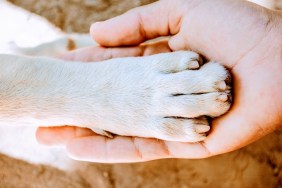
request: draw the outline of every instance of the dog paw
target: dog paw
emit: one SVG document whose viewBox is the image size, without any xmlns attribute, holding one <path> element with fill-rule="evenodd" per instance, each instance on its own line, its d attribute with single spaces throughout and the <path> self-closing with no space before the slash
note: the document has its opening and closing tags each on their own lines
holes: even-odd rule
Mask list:
<svg viewBox="0 0 282 188">
<path fill-rule="evenodd" d="M 165 60 L 166 64 L 174 64 L 170 66 L 166 65 L 167 70 L 160 81 L 159 85 L 153 100 L 152 112 L 156 117 L 155 124 L 159 128 L 153 130 L 157 132 L 154 136 L 164 140 L 190 142 L 195 142 L 203 140 L 209 130 L 209 124 L 205 116 L 213 117 L 217 117 L 227 112 L 231 104 L 231 76 L 225 68 L 216 62 L 209 62 L 203 65 L 199 61 L 199 57 L 191 52 L 178 52 L 170 55 L 176 56 Z M 198 61 L 200 66 L 194 70 L 189 69 L 189 64 L 195 61 L 195 65 Z"/>
<path fill-rule="evenodd" d="M 103 114 L 109 114 L 97 123 L 102 125 L 99 128 L 115 134 L 129 136 L 152 137 L 164 140 L 187 142 L 195 142 L 204 140 L 210 127 L 207 117 L 217 117 L 227 112 L 231 104 L 231 77 L 227 70 L 222 66 L 215 62 L 210 62 L 203 64 L 201 58 L 197 53 L 184 51 L 179 52 L 165 53 L 146 57 L 118 60 L 125 62 L 116 63 L 116 68 L 110 69 L 121 74 L 114 76 L 110 76 L 115 78 L 114 83 L 110 83 L 111 89 L 107 91 L 102 90 L 105 88 L 110 89 L 104 86 L 99 90 L 102 94 L 99 104 L 108 104 L 107 106 L 103 105 L 98 108 L 109 110 Z"/>
</svg>

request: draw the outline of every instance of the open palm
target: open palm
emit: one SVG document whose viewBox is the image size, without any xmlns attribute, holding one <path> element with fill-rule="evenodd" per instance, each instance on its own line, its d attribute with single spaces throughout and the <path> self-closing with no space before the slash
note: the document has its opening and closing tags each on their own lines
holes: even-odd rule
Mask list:
<svg viewBox="0 0 282 188">
<path fill-rule="evenodd" d="M 210 1 L 176 0 L 178 1 L 164 0 L 156 3 L 135 9 L 125 14 L 107 21 L 93 24 L 91 28 L 91 34 L 96 41 L 106 47 L 94 47 L 73 52 L 65 55 L 65 59 L 96 61 L 114 57 L 145 55 L 162 52 L 181 50 L 192 50 L 202 54 L 205 58 L 218 61 L 231 70 L 234 82 L 233 89 L 234 104 L 228 114 L 216 119 L 212 123 L 212 130 L 205 141 L 198 143 L 180 143 L 163 141 L 152 139 L 116 136 L 113 140 L 95 134 L 88 130 L 75 127 L 47 128 L 39 128 L 37 133 L 38 141 L 47 144 L 66 144 L 70 155 L 76 159 L 100 162 L 134 162 L 173 157 L 180 158 L 203 158 L 231 151 L 246 145 L 277 129 L 282 123 L 282 98 L 280 97 L 282 80 L 282 59 L 282 13 L 268 10 L 245 1 L 216 0 Z M 161 36 L 172 36 L 167 40 L 159 42 L 139 45 L 143 42 Z M 129 45 L 133 47 L 120 47 Z"/>
</svg>

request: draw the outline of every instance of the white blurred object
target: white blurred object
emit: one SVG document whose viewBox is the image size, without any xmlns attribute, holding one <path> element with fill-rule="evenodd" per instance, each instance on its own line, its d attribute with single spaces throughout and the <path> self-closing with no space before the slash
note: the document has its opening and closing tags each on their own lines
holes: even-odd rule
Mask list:
<svg viewBox="0 0 282 188">
<path fill-rule="evenodd" d="M 69 170 L 73 169 L 74 165 L 76 162 L 69 158 L 62 147 L 48 147 L 38 144 L 35 138 L 36 127 L 23 127 L 25 126 L 13 127 L 8 125 L 6 126 L 0 126 L 0 153 L 3 153 L 12 157 L 17 158 L 33 163 L 42 164 L 46 164 L 57 167 L 61 169 Z"/>
<path fill-rule="evenodd" d="M 0 34 L 0 43 L 8 43 L 12 41 L 18 45 L 22 47 L 29 47 L 38 45 L 42 43 L 48 42 L 56 39 L 64 35 L 62 31 L 51 24 L 45 19 L 35 14 L 29 12 L 23 9 L 13 5 L 3 0 L 0 0 L 0 21 L 1 25 Z"/>
<path fill-rule="evenodd" d="M 274 8 L 274 0 L 248 0 L 252 2 L 260 5 L 268 8 Z"/>
<path fill-rule="evenodd" d="M 0 0 L 0 21 L 1 25 L 0 34 L 0 53 L 14 53 L 18 52 L 20 55 L 22 50 L 28 50 L 32 52 L 35 48 L 34 47 L 40 45 L 44 52 L 44 43 L 48 43 L 53 45 L 54 49 L 60 48 L 63 43 L 62 40 L 66 40 L 67 36 L 62 31 L 51 24 L 45 19 L 13 5 L 5 1 Z M 13 157 L 25 160 L 32 163 L 48 164 L 49 165 L 69 170 L 74 168 L 78 162 L 71 159 L 65 153 L 64 148 L 56 147 L 46 147 L 41 145 L 36 142 L 35 135 L 36 127 L 23 127 L 25 126 L 14 127 L 8 126 L 0 126 L 0 152 Z M 79 35 L 79 39 L 83 38 L 83 44 L 79 44 L 82 46 L 91 42 L 90 37 L 85 35 L 84 38 Z M 77 47 L 81 47 L 78 44 Z"/>
</svg>

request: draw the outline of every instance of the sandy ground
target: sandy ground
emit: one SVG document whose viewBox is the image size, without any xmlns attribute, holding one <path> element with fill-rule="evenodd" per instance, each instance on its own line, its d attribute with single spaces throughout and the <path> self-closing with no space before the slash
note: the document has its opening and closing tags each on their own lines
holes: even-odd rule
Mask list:
<svg viewBox="0 0 282 188">
<path fill-rule="evenodd" d="M 71 187 L 78 188 L 82 187 L 91 188 L 140 188 L 183 188 L 220 187 L 251 188 L 255 187 L 262 188 L 282 188 L 282 128 L 257 142 L 237 151 L 207 159 L 195 160 L 173 159 L 160 160 L 143 163 L 131 164 L 102 164 L 79 162 L 75 164 L 76 168 L 72 171 L 61 170 L 52 166 L 36 164 L 31 163 L 2 154 L 0 154 L 0 188 L 19 188 L 24 187 L 49 188 L 60 188 Z M 115 0 L 52 0 L 48 1 L 40 0 L 10 0 L 10 1 L 31 11 L 44 16 L 59 27 L 68 32 L 87 32 L 91 22 L 103 20 L 121 13 L 135 6 L 148 3 L 150 1 L 132 0 L 125 0 L 121 1 Z"/>
<path fill-rule="evenodd" d="M 27 9 L 35 13 L 45 17 L 57 26 L 68 32 L 88 32 L 90 24 L 94 22 L 101 21 L 120 14 L 126 11 L 135 7 L 147 4 L 157 0 L 92 0 L 52 0 L 48 1 L 40 0 L 8 0 L 15 4 Z"/>
<path fill-rule="evenodd" d="M 214 188 L 218 187 L 239 188 L 282 188 L 282 129 L 249 146 L 240 150 L 227 154 L 206 159 L 196 160 L 172 159 L 160 160 L 143 163 L 131 164 L 106 164 L 84 163 L 78 163 L 82 167 L 72 172 L 68 172 L 62 171 L 50 166 L 38 165 L 31 164 L 23 161 L 2 155 L 0 155 L 0 187 L 3 188 L 39 187 L 46 188 L 84 187 L 89 188 L 111 188 L 115 187 L 120 188 L 187 188 L 191 187 L 196 188 L 209 187 Z"/>
</svg>

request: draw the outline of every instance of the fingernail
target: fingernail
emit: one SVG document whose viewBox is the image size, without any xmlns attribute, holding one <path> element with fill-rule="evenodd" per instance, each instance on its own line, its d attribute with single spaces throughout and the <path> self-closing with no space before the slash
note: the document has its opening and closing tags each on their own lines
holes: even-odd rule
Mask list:
<svg viewBox="0 0 282 188">
<path fill-rule="evenodd" d="M 200 65 L 199 65 L 198 61 L 191 61 L 189 65 L 189 68 L 192 69 L 198 69 Z"/>
<path fill-rule="evenodd" d="M 210 126 L 204 125 L 198 125 L 195 127 L 195 131 L 198 133 L 204 133 L 209 131 L 210 130 Z"/>
<path fill-rule="evenodd" d="M 223 102 L 227 101 L 228 99 L 228 98 L 227 94 L 223 94 L 219 95 L 218 99 Z"/>
<path fill-rule="evenodd" d="M 218 85 L 219 89 L 221 90 L 225 90 L 227 86 L 225 82 L 226 81 L 221 81 Z"/>
</svg>

